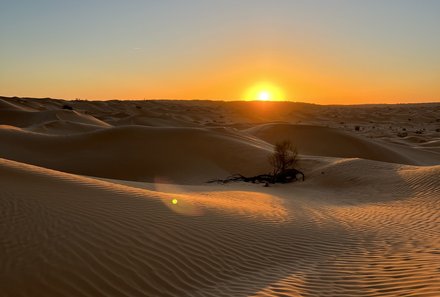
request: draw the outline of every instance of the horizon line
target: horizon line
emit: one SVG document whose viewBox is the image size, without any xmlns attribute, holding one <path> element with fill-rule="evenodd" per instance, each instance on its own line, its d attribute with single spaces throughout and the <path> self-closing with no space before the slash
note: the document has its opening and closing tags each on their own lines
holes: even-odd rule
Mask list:
<svg viewBox="0 0 440 297">
<path fill-rule="evenodd" d="M 44 99 L 68 101 L 88 101 L 92 102 L 119 101 L 200 101 L 232 103 L 237 102 L 249 102 L 272 103 L 288 103 L 305 104 L 327 106 L 350 106 L 373 105 L 398 105 L 421 104 L 433 104 L 440 103 L 440 101 L 408 102 L 403 102 L 387 103 L 383 102 L 375 103 L 330 103 L 326 104 L 320 103 L 299 101 L 287 100 L 272 100 L 268 101 L 260 100 L 233 99 L 204 99 L 198 98 L 188 99 L 166 98 L 154 98 L 132 99 L 120 99 L 116 98 L 108 99 L 87 99 L 80 98 L 68 99 L 64 98 L 42 97 L 16 96 L 6 96 L 0 95 L 0 98 L 15 99 L 31 99 L 44 100 Z"/>
</svg>

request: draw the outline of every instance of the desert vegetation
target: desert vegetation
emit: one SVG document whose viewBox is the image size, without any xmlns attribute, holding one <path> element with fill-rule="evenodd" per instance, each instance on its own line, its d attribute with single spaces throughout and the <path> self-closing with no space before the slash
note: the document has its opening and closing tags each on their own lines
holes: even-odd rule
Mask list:
<svg viewBox="0 0 440 297">
<path fill-rule="evenodd" d="M 235 174 L 225 179 L 218 179 L 209 181 L 210 184 L 214 182 L 221 183 L 236 182 L 240 181 L 256 183 L 265 183 L 266 186 L 277 183 L 287 183 L 295 181 L 301 176 L 302 180 L 305 181 L 305 176 L 303 172 L 295 168 L 298 162 L 298 150 L 290 141 L 287 140 L 280 142 L 275 144 L 273 153 L 269 156 L 268 161 L 272 169 L 271 173 L 247 177 L 240 174 Z"/>
</svg>

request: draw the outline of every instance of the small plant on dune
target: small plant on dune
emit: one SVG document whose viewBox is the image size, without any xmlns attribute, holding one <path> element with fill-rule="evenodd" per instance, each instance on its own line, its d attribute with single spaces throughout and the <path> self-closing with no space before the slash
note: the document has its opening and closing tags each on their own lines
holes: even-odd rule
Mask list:
<svg viewBox="0 0 440 297">
<path fill-rule="evenodd" d="M 272 183 L 285 183 L 297 180 L 297 174 L 302 175 L 303 182 L 305 178 L 304 173 L 294 168 L 298 161 L 298 151 L 296 147 L 289 141 L 283 141 L 275 144 L 274 152 L 272 154 L 269 158 L 269 162 L 272 167 Z"/>
<path fill-rule="evenodd" d="M 73 110 L 73 107 L 67 104 L 64 104 L 62 107 L 62 109 L 69 110 Z"/>
<path fill-rule="evenodd" d="M 276 176 L 284 172 L 289 169 L 293 168 L 297 162 L 298 154 L 297 148 L 293 146 L 293 144 L 289 141 L 283 141 L 275 144 L 274 152 L 269 157 L 269 162 L 273 169 L 271 175 Z"/>
<path fill-rule="evenodd" d="M 398 131 L 397 136 L 402 138 L 404 137 L 407 137 L 408 135 L 408 133 L 404 131 L 405 132 L 399 132 Z"/>
<path fill-rule="evenodd" d="M 301 174 L 303 182 L 305 179 L 304 173 L 296 169 L 295 166 L 298 161 L 298 152 L 296 147 L 289 141 L 281 141 L 283 142 L 276 143 L 274 147 L 274 152 L 269 156 L 268 161 L 272 168 L 272 172 L 269 174 L 263 174 L 250 177 L 246 177 L 240 174 L 236 174 L 231 176 L 226 179 L 214 180 L 209 181 L 209 183 L 215 182 L 222 183 L 227 183 L 233 181 L 240 181 L 256 183 L 265 183 L 265 187 L 272 183 L 288 183 L 297 180 L 297 176 Z"/>
</svg>

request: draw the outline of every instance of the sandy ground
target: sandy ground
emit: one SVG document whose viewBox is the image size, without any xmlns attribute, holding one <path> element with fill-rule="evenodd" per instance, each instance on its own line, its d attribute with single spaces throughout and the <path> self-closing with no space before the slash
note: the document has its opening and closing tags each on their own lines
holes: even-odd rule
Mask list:
<svg viewBox="0 0 440 297">
<path fill-rule="evenodd" d="M 322 106 L 296 103 L 177 101 L 105 101 L 99 102 L 0 97 L 0 296 L 17 296 L 440 296 L 440 104 L 340 106 Z M 206 184 L 209 179 L 224 178 L 235 173 L 250 175 L 265 173 L 269 170 L 267 158 L 276 142 L 287 138 L 297 146 L 301 155 L 299 167 L 306 175 L 306 181 L 268 187 L 246 183 Z"/>
</svg>

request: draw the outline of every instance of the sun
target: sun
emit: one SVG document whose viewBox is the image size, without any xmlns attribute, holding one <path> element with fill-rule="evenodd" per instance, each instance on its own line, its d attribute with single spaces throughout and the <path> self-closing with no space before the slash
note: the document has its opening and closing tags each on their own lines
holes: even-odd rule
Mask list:
<svg viewBox="0 0 440 297">
<path fill-rule="evenodd" d="M 258 99 L 262 101 L 267 101 L 271 99 L 271 94 L 269 92 L 265 91 L 261 91 L 258 95 Z"/>
<path fill-rule="evenodd" d="M 255 100 L 260 101 L 282 101 L 286 100 L 282 91 L 279 87 L 272 83 L 266 82 L 259 82 L 254 85 L 247 90 L 244 95 L 244 99 L 251 101 Z"/>
</svg>

